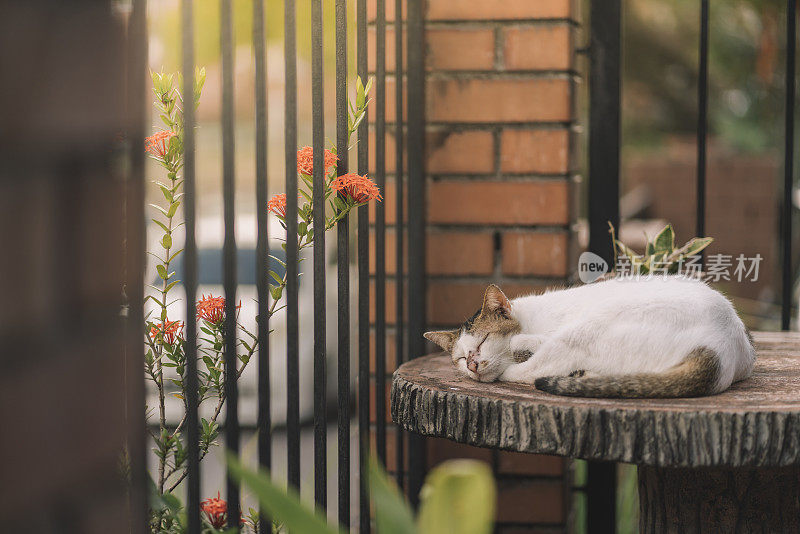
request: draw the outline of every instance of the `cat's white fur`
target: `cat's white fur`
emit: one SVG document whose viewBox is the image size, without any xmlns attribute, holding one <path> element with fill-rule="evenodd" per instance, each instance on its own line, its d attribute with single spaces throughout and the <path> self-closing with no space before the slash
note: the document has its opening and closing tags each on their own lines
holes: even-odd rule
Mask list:
<svg viewBox="0 0 800 534">
<path fill-rule="evenodd" d="M 484 381 L 500 380 L 532 384 L 537 377 L 563 376 L 580 369 L 594 375 L 617 375 L 639 373 L 661 373 L 680 363 L 697 347 L 708 347 L 719 356 L 719 372 L 712 394 L 728 389 L 732 382 L 744 379 L 752 372 L 756 356 L 744 326 L 731 303 L 721 294 L 700 281 L 680 276 L 658 277 L 626 277 L 510 300 L 510 316 L 520 323 L 521 333 L 511 336 L 490 336 L 478 347 L 482 340 L 463 331 L 453 347 L 453 359 L 462 372 L 474 379 Z M 466 357 L 471 351 L 478 354 L 479 373 L 467 369 Z M 513 363 L 512 352 L 524 350 L 534 354 L 523 363 Z"/>
</svg>

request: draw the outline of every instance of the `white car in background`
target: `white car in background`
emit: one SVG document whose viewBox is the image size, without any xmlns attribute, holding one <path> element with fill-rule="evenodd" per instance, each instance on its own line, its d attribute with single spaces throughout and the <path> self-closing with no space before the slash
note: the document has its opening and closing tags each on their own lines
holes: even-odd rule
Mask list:
<svg viewBox="0 0 800 534">
<path fill-rule="evenodd" d="M 313 311 L 312 246 L 303 251 L 304 260 L 300 266 L 299 298 L 299 352 L 300 420 L 310 420 L 313 414 Z M 251 332 L 256 333 L 257 295 L 256 284 L 256 216 L 237 215 L 235 226 L 237 249 L 237 273 L 238 291 L 237 300 L 241 302 L 240 323 Z M 223 254 L 222 249 L 224 226 L 221 216 L 207 216 L 198 219 L 196 227 L 198 254 L 198 300 L 204 295 L 223 296 Z M 271 389 L 270 401 L 273 425 L 280 426 L 286 422 L 286 311 L 282 301 L 270 324 L 271 333 L 269 342 Z M 327 232 L 326 237 L 326 306 L 327 386 L 329 406 L 335 406 L 336 388 L 338 335 L 337 331 L 336 232 Z M 255 425 L 257 412 L 257 351 L 239 381 L 239 419 L 243 425 Z M 351 383 L 355 383 L 356 355 L 352 349 L 357 342 L 356 279 L 351 268 Z M 185 291 L 180 283 L 170 290 L 170 301 L 177 300 L 168 306 L 168 319 L 185 321 Z M 279 245 L 286 234 L 276 217 L 270 214 L 270 253 L 285 261 L 285 253 Z M 175 424 L 183 416 L 183 402 L 171 395 L 167 395 L 167 420 Z M 148 251 L 163 251 L 158 241 L 163 231 L 152 223 L 147 230 Z M 159 287 L 155 258 L 149 255 L 145 281 Z M 148 406 L 151 410 L 158 406 L 156 388 L 148 381 Z M 216 401 L 209 399 L 201 406 L 200 417 L 211 417 Z M 172 262 L 171 269 L 180 280 L 183 273 L 182 253 Z M 182 225 L 173 235 L 173 241 L 180 247 L 185 239 Z M 285 268 L 278 262 L 271 258 L 269 268 L 282 276 Z M 145 307 L 145 314 L 158 309 L 149 298 Z M 158 295 L 151 287 L 145 287 L 145 294 Z"/>
</svg>

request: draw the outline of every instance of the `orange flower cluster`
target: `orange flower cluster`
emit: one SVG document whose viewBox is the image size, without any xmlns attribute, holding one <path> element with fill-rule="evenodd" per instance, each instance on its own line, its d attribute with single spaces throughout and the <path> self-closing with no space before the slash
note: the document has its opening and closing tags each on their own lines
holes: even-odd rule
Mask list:
<svg viewBox="0 0 800 534">
<path fill-rule="evenodd" d="M 158 335 L 162 333 L 162 340 L 164 344 L 174 345 L 176 341 L 181 338 L 183 332 L 184 324 L 182 321 L 172 321 L 166 320 L 165 322 L 152 324 L 150 335 L 153 340 L 156 340 Z"/>
<path fill-rule="evenodd" d="M 204 294 L 201 299 L 197 304 L 196 310 L 198 319 L 203 319 L 215 325 L 221 324 L 224 320 L 225 314 L 225 297 L 214 297 L 211 293 L 207 298 Z"/>
<path fill-rule="evenodd" d="M 227 516 L 227 504 L 225 500 L 221 499 L 219 491 L 217 498 L 209 498 L 203 501 L 200 506 L 201 510 L 205 513 L 209 522 L 214 528 L 221 529 L 225 527 Z"/>
<path fill-rule="evenodd" d="M 203 295 L 201 300 L 197 304 L 196 308 L 197 312 L 197 318 L 205 320 L 210 323 L 219 326 L 224 322 L 225 316 L 225 297 L 214 297 L 212 293 L 207 296 Z M 237 306 L 237 310 L 241 308 L 241 303 Z"/>
<path fill-rule="evenodd" d="M 297 151 L 297 169 L 298 173 L 308 176 L 312 176 L 313 172 L 313 147 L 305 146 Z M 336 155 L 331 151 L 326 148 L 324 156 L 325 173 L 326 177 L 330 173 L 332 168 L 335 166 L 338 159 Z"/>
<path fill-rule="evenodd" d="M 174 131 L 160 131 L 153 135 L 146 138 L 146 151 L 151 154 L 162 159 L 164 158 L 168 150 L 168 145 L 169 139 L 177 135 Z"/>
<path fill-rule="evenodd" d="M 375 183 L 365 176 L 361 176 L 355 173 L 349 173 L 335 178 L 330 184 L 332 189 L 344 195 L 356 203 L 365 203 L 374 200 L 382 201 L 382 197 L 380 191 Z"/>
<path fill-rule="evenodd" d="M 287 199 L 286 194 L 276 194 L 269 200 L 267 206 L 269 211 L 282 218 L 285 219 L 286 215 L 286 205 Z"/>
</svg>

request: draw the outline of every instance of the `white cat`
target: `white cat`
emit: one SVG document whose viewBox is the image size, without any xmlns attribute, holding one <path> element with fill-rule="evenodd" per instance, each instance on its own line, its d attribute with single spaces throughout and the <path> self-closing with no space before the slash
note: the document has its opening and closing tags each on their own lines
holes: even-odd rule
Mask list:
<svg viewBox="0 0 800 534">
<path fill-rule="evenodd" d="M 457 330 L 429 332 L 424 336 L 452 354 L 453 363 L 469 377 L 484 382 L 496 380 L 525 383 L 552 394 L 593 397 L 687 397 L 719 393 L 751 374 L 756 356 L 749 334 L 732 305 L 724 296 L 701 281 L 680 276 L 663 277 L 622 277 L 592 284 L 509 300 L 496 285 L 487 287 L 482 308 Z"/>
</svg>

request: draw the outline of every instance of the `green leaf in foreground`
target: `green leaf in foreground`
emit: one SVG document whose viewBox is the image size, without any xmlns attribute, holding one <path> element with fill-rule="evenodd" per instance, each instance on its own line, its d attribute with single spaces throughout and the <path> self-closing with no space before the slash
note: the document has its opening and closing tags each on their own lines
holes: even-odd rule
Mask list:
<svg viewBox="0 0 800 534">
<path fill-rule="evenodd" d="M 256 473 L 244 467 L 235 455 L 227 454 L 227 463 L 233 477 L 241 482 L 256 495 L 261 505 L 266 509 L 270 516 L 280 521 L 291 532 L 314 534 L 337 534 L 344 533 L 327 524 L 325 517 L 306 507 L 300 500 L 296 492 L 291 489 L 286 489 L 270 480 L 269 475 L 263 472 Z"/>
<path fill-rule="evenodd" d="M 444 532 L 457 532 L 461 534 L 488 534 L 492 532 L 495 511 L 496 489 L 490 468 L 485 463 L 469 460 L 452 460 L 443 463 L 430 472 L 420 493 L 420 508 L 418 522 L 419 534 L 438 534 Z"/>
<path fill-rule="evenodd" d="M 414 534 L 416 530 L 411 510 L 394 483 L 387 477 L 386 473 L 380 466 L 375 459 L 371 457 L 369 465 L 369 480 L 370 498 L 374 506 L 376 526 L 378 534 Z"/>
</svg>

